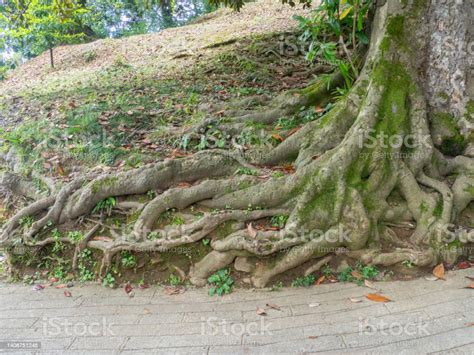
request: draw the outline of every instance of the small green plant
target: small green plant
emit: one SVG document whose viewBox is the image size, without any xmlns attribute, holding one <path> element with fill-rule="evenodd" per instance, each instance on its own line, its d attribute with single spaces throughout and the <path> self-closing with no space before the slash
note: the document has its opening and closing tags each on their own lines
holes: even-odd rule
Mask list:
<svg viewBox="0 0 474 355">
<path fill-rule="evenodd" d="M 171 220 L 171 224 L 174 225 L 184 225 L 185 223 L 184 218 L 180 216 L 175 215 L 173 216 L 172 216 Z"/>
<path fill-rule="evenodd" d="M 55 254 L 63 250 L 64 245 L 63 244 L 61 240 L 62 235 L 61 234 L 57 228 L 56 228 L 51 231 L 51 235 L 54 240 L 53 249 L 52 248 L 52 253 Z"/>
<path fill-rule="evenodd" d="M 322 274 L 327 278 L 333 275 L 334 274 L 334 270 L 328 265 L 324 265 L 321 271 L 322 271 Z"/>
<path fill-rule="evenodd" d="M 270 175 L 274 178 L 277 178 L 285 176 L 286 175 L 282 172 L 280 171 L 276 171 L 274 172 Z"/>
<path fill-rule="evenodd" d="M 168 281 L 170 285 L 175 287 L 181 285 L 182 283 L 182 282 L 181 278 L 177 276 L 172 273 L 169 277 L 168 280 Z"/>
<path fill-rule="evenodd" d="M 19 224 L 24 227 L 30 228 L 34 222 L 34 220 L 32 216 L 25 216 L 21 218 L 20 217 Z"/>
<path fill-rule="evenodd" d="M 202 242 L 203 245 L 206 246 L 210 245 L 211 240 L 206 238 L 207 239 L 203 239 Z"/>
<path fill-rule="evenodd" d="M 227 294 L 231 292 L 234 281 L 230 275 L 230 269 L 221 269 L 212 275 L 208 278 L 208 282 L 211 286 L 209 290 L 209 295 L 212 296 L 216 294 L 220 296 Z"/>
<path fill-rule="evenodd" d="M 86 62 L 90 62 L 94 61 L 97 57 L 97 53 L 95 51 L 91 50 L 87 51 L 83 54 L 83 57 Z"/>
<path fill-rule="evenodd" d="M 76 244 L 83 240 L 84 236 L 82 232 L 78 231 L 70 231 L 69 233 L 68 231 L 67 237 L 75 244 Z"/>
<path fill-rule="evenodd" d="M 258 172 L 256 170 L 248 168 L 242 167 L 238 169 L 237 168 L 236 174 L 239 175 L 249 175 L 254 176 L 258 175 Z"/>
<path fill-rule="evenodd" d="M 412 269 L 414 266 L 413 262 L 409 260 L 404 260 L 402 263 L 402 265 L 406 267 L 407 268 Z"/>
<path fill-rule="evenodd" d="M 375 266 L 365 266 L 359 262 L 355 269 L 348 267 L 340 272 L 338 276 L 338 280 L 342 282 L 354 282 L 359 285 L 363 284 L 363 280 L 370 280 L 375 278 L 380 272 Z"/>
<path fill-rule="evenodd" d="M 151 232 L 147 235 L 147 239 L 150 240 L 155 240 L 160 238 L 161 236 L 159 232 L 155 231 L 152 232 Z"/>
<path fill-rule="evenodd" d="M 279 215 L 275 216 L 272 216 L 270 222 L 273 227 L 276 227 L 281 229 L 284 228 L 288 220 L 289 216 L 287 215 Z"/>
<path fill-rule="evenodd" d="M 92 213 L 101 213 L 105 212 L 108 215 L 110 215 L 113 208 L 116 204 L 116 199 L 113 197 L 108 197 L 97 204 L 92 211 Z"/>
<path fill-rule="evenodd" d="M 136 257 L 133 255 L 128 251 L 122 251 L 120 255 L 121 255 L 121 264 L 126 268 L 132 268 L 136 266 L 137 262 Z"/>
<path fill-rule="evenodd" d="M 276 283 L 271 286 L 271 291 L 280 291 L 283 287 L 283 283 L 280 281 Z"/>
<path fill-rule="evenodd" d="M 115 285 L 115 279 L 111 273 L 107 273 L 103 280 L 102 284 L 104 287 L 108 287 L 113 288 Z"/>
<path fill-rule="evenodd" d="M 309 287 L 314 284 L 316 280 L 315 276 L 311 274 L 312 275 L 302 276 L 304 277 L 299 277 L 293 280 L 291 286 L 294 287 Z"/>
</svg>

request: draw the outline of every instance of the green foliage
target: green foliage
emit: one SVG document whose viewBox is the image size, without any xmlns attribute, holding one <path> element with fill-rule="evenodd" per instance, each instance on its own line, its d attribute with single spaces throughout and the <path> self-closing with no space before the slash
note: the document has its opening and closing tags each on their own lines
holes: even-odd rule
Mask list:
<svg viewBox="0 0 474 355">
<path fill-rule="evenodd" d="M 258 171 L 255 170 L 250 168 L 241 167 L 236 170 L 236 174 L 239 175 L 249 175 L 254 176 L 258 175 Z"/>
<path fill-rule="evenodd" d="M 78 231 L 70 231 L 69 233 L 68 231 L 67 237 L 75 244 L 76 244 L 83 240 L 84 236 L 82 232 Z"/>
<path fill-rule="evenodd" d="M 108 287 L 113 288 L 115 285 L 115 278 L 111 273 L 107 273 L 103 280 L 102 284 L 104 287 Z"/>
<path fill-rule="evenodd" d="M 314 284 L 316 280 L 315 276 L 311 274 L 303 277 L 299 277 L 293 280 L 291 284 L 292 287 L 309 287 Z"/>
<path fill-rule="evenodd" d="M 220 296 L 230 293 L 233 285 L 234 281 L 230 275 L 230 269 L 221 269 L 212 275 L 208 278 L 208 282 L 211 286 L 209 290 L 209 295 L 212 296 L 216 294 Z"/>
<path fill-rule="evenodd" d="M 80 19 L 87 11 L 80 3 L 72 0 L 61 1 L 55 0 L 42 0 L 20 1 L 11 0 L 3 2 L 0 6 L 0 27 L 5 30 L 2 39 L 4 47 L 13 48 L 21 51 L 27 57 L 37 55 L 48 49 L 52 49 L 55 45 L 70 43 L 76 43 L 83 39 L 85 35 L 82 31 L 82 27 Z"/>
<path fill-rule="evenodd" d="M 108 215 L 110 215 L 113 208 L 116 204 L 116 199 L 113 197 L 108 197 L 97 204 L 92 211 L 92 213 L 104 213 L 104 212 Z"/>
<path fill-rule="evenodd" d="M 359 44 L 368 44 L 368 38 L 366 34 L 366 26 L 365 24 L 372 0 L 322 0 L 320 4 L 312 13 L 310 17 L 295 16 L 300 28 L 303 32 L 300 38 L 305 42 L 309 42 L 309 46 L 307 54 L 307 60 L 312 63 L 320 58 L 329 63 L 335 65 L 343 76 L 347 87 L 351 86 L 352 82 L 357 75 L 357 70 L 354 64 L 354 60 L 349 53 L 348 48 L 351 46 L 354 52 Z M 338 58 L 338 51 L 345 53 L 347 62 L 343 61 Z"/>
<path fill-rule="evenodd" d="M 19 224 L 24 227 L 30 228 L 34 222 L 34 221 L 33 217 L 29 216 L 23 216 L 25 217 L 21 217 L 19 221 Z"/>
<path fill-rule="evenodd" d="M 281 229 L 284 228 L 288 220 L 289 216 L 287 215 L 279 215 L 275 216 L 272 216 L 270 222 L 273 227 L 276 227 Z"/>
<path fill-rule="evenodd" d="M 122 251 L 120 255 L 121 257 L 121 264 L 126 268 L 132 268 L 136 266 L 137 264 L 137 260 L 135 256 L 133 255 L 128 251 Z"/>
<path fill-rule="evenodd" d="M 86 248 L 82 252 L 79 257 L 78 263 L 79 279 L 80 282 L 94 281 L 95 279 L 95 274 L 91 269 L 91 268 L 95 268 L 96 264 L 97 263 L 92 260 L 92 252 L 91 250 Z"/>
<path fill-rule="evenodd" d="M 333 275 L 334 274 L 334 270 L 328 265 L 324 265 L 322 268 L 322 274 L 327 278 Z"/>
<path fill-rule="evenodd" d="M 181 285 L 183 282 L 180 277 L 177 276 L 172 273 L 172 274 L 169 275 L 168 281 L 170 285 L 175 287 Z"/>
<path fill-rule="evenodd" d="M 366 266 L 358 262 L 355 269 L 349 267 L 340 272 L 338 276 L 338 280 L 342 282 L 354 282 L 361 286 L 364 280 L 370 280 L 375 278 L 380 272 L 376 266 L 372 266 L 370 265 Z M 356 277 L 354 274 L 361 275 Z"/>
</svg>

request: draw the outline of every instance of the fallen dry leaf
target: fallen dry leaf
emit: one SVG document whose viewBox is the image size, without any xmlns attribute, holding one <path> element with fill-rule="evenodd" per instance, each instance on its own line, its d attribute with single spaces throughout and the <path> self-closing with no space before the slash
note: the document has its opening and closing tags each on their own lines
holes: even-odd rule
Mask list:
<svg viewBox="0 0 474 355">
<path fill-rule="evenodd" d="M 308 339 L 316 339 L 319 337 L 315 336 L 309 336 Z"/>
<path fill-rule="evenodd" d="M 308 305 L 310 306 L 309 307 L 313 308 L 316 307 L 320 306 L 320 303 L 312 303 Z"/>
<path fill-rule="evenodd" d="M 181 182 L 177 184 L 177 187 L 184 188 L 188 188 L 192 186 L 190 183 L 186 182 Z"/>
<path fill-rule="evenodd" d="M 256 312 L 257 316 L 258 315 L 264 316 L 267 315 L 266 311 L 263 309 L 259 307 L 257 307 Z"/>
<path fill-rule="evenodd" d="M 149 284 L 145 283 L 141 283 L 140 285 L 139 283 L 139 288 L 142 289 L 146 289 L 150 287 Z"/>
<path fill-rule="evenodd" d="M 272 138 L 273 138 L 281 142 L 285 141 L 284 140 L 284 139 L 281 135 L 274 133 L 276 134 L 272 134 Z"/>
<path fill-rule="evenodd" d="M 466 269 L 471 267 L 471 264 L 470 263 L 466 261 L 463 261 L 459 263 L 455 266 L 459 269 Z"/>
<path fill-rule="evenodd" d="M 185 291 L 184 287 L 178 286 L 176 287 L 166 287 L 165 289 L 165 293 L 168 295 L 175 295 L 180 294 L 185 292 Z"/>
<path fill-rule="evenodd" d="M 354 298 L 350 298 L 350 301 L 353 303 L 361 303 L 362 301 L 362 300 Z"/>
<path fill-rule="evenodd" d="M 470 289 L 474 289 L 474 281 L 470 283 L 471 284 L 463 288 Z"/>
<path fill-rule="evenodd" d="M 375 285 L 371 282 L 367 280 L 364 280 L 364 285 L 367 287 L 372 289 L 376 289 Z"/>
<path fill-rule="evenodd" d="M 143 312 L 145 313 L 143 314 L 151 314 L 152 313 L 149 309 L 145 308 L 144 308 Z"/>
<path fill-rule="evenodd" d="M 426 275 L 425 280 L 430 281 L 435 281 L 439 279 L 435 276 L 427 276 Z"/>
<path fill-rule="evenodd" d="M 38 285 L 34 285 L 33 288 L 34 291 L 40 291 L 44 289 L 45 287 L 43 285 L 37 284 Z"/>
<path fill-rule="evenodd" d="M 434 268 L 432 272 L 434 276 L 435 276 L 439 279 L 445 280 L 445 270 L 444 265 L 445 264 L 441 263 Z"/>
<path fill-rule="evenodd" d="M 326 278 L 324 275 L 320 277 L 316 280 L 315 285 L 319 285 L 323 282 L 324 282 Z"/>
<path fill-rule="evenodd" d="M 133 291 L 133 288 L 131 284 L 129 283 L 127 283 L 124 287 L 124 291 L 128 294 Z"/>
<path fill-rule="evenodd" d="M 266 306 L 273 309 L 281 311 L 279 310 L 281 310 L 280 306 L 276 305 L 277 304 L 267 303 Z"/>
<path fill-rule="evenodd" d="M 64 296 L 67 297 L 71 297 L 72 296 L 71 292 L 67 291 L 64 291 Z"/>
<path fill-rule="evenodd" d="M 67 284 L 62 284 L 55 286 L 56 289 L 60 289 L 68 287 L 67 286 Z"/>
<path fill-rule="evenodd" d="M 375 302 L 390 302 L 392 301 L 388 298 L 382 295 L 376 294 L 367 294 L 366 297 L 368 299 Z"/>
<path fill-rule="evenodd" d="M 257 233 L 255 229 L 253 228 L 252 223 L 249 223 L 247 226 L 247 230 L 250 237 L 255 238 L 257 235 Z"/>
<path fill-rule="evenodd" d="M 109 242 L 113 241 L 113 238 L 112 238 L 105 236 L 96 236 L 92 238 L 92 240 L 97 241 L 102 241 Z"/>
<path fill-rule="evenodd" d="M 362 276 L 358 271 L 354 270 L 351 272 L 352 277 L 353 276 L 354 277 L 358 280 L 362 280 L 363 278 Z"/>
</svg>

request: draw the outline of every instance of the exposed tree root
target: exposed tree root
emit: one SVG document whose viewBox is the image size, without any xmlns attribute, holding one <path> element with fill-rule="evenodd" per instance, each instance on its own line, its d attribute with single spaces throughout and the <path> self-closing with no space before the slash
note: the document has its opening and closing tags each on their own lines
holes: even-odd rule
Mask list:
<svg viewBox="0 0 474 355">
<path fill-rule="evenodd" d="M 447 258 L 440 249 L 447 244 L 448 227 L 474 199 L 474 158 L 465 156 L 447 157 L 434 147 L 428 122 L 429 110 L 412 56 L 416 46 L 407 40 L 413 34 L 405 32 L 406 42 L 403 47 L 388 29 L 391 16 L 402 11 L 398 2 L 388 2 L 377 9 L 371 45 L 362 72 L 347 96 L 336 103 L 333 109 L 318 121 L 308 123 L 272 150 L 248 149 L 203 151 L 182 159 L 172 159 L 128 171 L 92 177 L 79 177 L 48 197 L 34 202 L 21 210 L 4 225 L 2 231 L 2 244 L 9 246 L 18 236 L 26 246 L 39 247 L 59 241 L 67 243 L 72 241 L 67 238 L 39 238 L 56 226 L 88 216 L 97 204 L 107 198 L 144 194 L 150 191 L 159 191 L 158 195 L 147 203 L 119 202 L 120 207 L 135 209 L 138 216 L 131 231 L 119 234 L 111 227 L 112 240 L 94 240 L 94 236 L 102 222 L 94 226 L 76 246 L 73 265 L 76 269 L 78 255 L 85 247 L 102 250 L 103 257 L 100 274 L 104 275 L 118 252 L 125 250 L 139 252 L 165 252 L 171 248 L 199 242 L 229 220 L 245 223 L 282 215 L 289 216 L 282 230 L 259 230 L 242 226 L 222 237 L 212 239 L 210 246 L 213 250 L 192 266 L 188 276 L 193 284 L 204 285 L 208 276 L 217 270 L 227 266 L 238 256 L 276 257 L 275 263 L 260 263 L 251 277 L 254 286 L 263 287 L 274 277 L 313 259 L 323 258 L 308 269 L 307 273 L 314 272 L 324 265 L 339 248 L 347 248 L 347 255 L 368 264 L 388 266 L 407 261 L 419 266 L 431 265 Z M 283 115 L 291 114 L 303 107 L 326 104 L 330 99 L 332 90 L 342 83 L 341 75 L 336 74 L 327 82 L 315 82 L 303 90 L 292 90 L 272 100 L 262 99 L 263 109 L 249 111 L 243 101 L 244 110 L 228 109 L 225 119 L 209 118 L 187 132 L 204 134 L 210 125 L 229 131 L 237 131 L 247 123 L 271 124 Z M 216 209 L 197 220 L 177 226 L 157 227 L 160 216 L 171 208 L 181 210 L 195 206 Z M 293 162 L 295 172 L 278 177 L 269 175 L 269 165 Z M 400 238 L 387 225 L 403 225 L 407 223 L 416 226 L 409 240 Z M 261 176 L 235 176 L 237 168 L 250 168 Z M 22 225 L 21 219 L 28 216 L 36 220 L 29 228 Z M 409 24 L 413 26 L 417 16 L 410 18 L 410 10 L 403 10 Z M 394 143 L 393 138 L 403 141 L 410 140 L 411 147 Z M 382 248 L 387 244 L 397 249 L 391 251 Z"/>
</svg>

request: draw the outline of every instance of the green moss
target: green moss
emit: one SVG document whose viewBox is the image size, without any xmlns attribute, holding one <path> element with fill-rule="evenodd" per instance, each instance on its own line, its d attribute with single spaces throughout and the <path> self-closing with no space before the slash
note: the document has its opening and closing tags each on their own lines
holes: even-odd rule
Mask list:
<svg viewBox="0 0 474 355">
<path fill-rule="evenodd" d="M 467 143 L 463 135 L 459 131 L 455 119 L 451 114 L 439 112 L 435 114 L 436 124 L 440 126 L 449 132 L 450 136 L 446 137 L 441 144 L 439 148 L 443 154 L 450 156 L 456 156 L 462 154 L 467 144 Z"/>
<path fill-rule="evenodd" d="M 118 181 L 118 177 L 106 177 L 104 178 L 93 182 L 92 187 L 91 185 L 92 192 L 97 193 L 103 187 L 113 187 Z"/>
<path fill-rule="evenodd" d="M 443 203 L 442 199 L 439 199 L 437 202 L 435 207 L 433 211 L 433 216 L 439 218 L 442 216 L 443 210 Z"/>
</svg>

